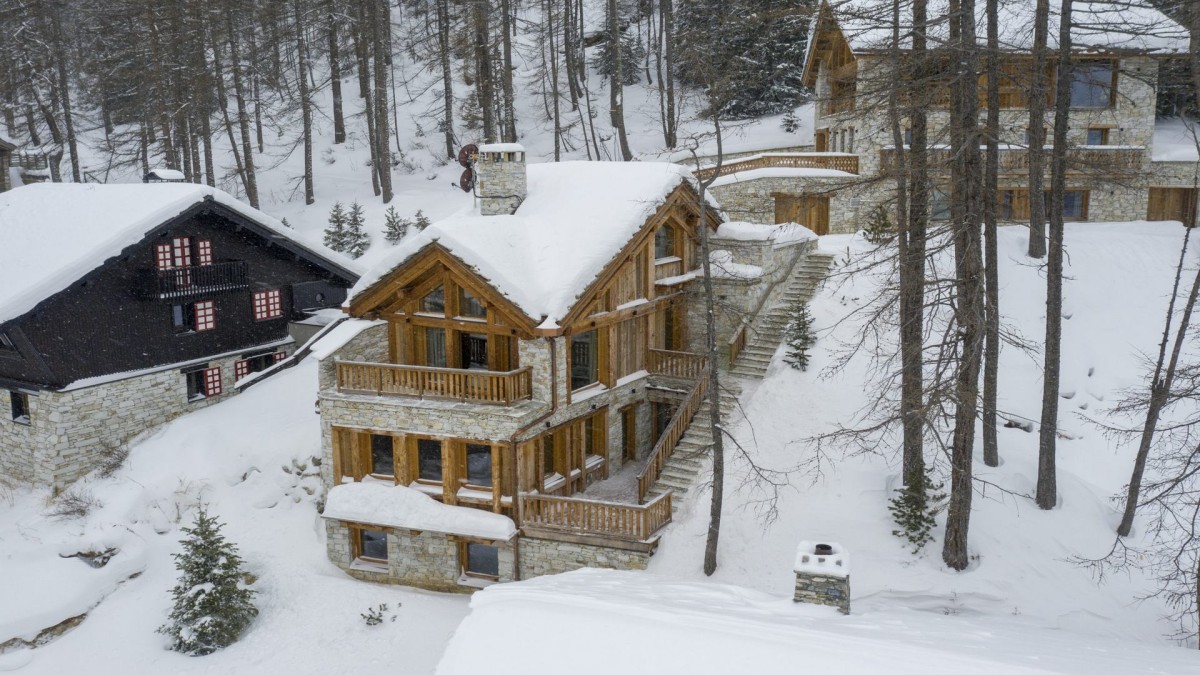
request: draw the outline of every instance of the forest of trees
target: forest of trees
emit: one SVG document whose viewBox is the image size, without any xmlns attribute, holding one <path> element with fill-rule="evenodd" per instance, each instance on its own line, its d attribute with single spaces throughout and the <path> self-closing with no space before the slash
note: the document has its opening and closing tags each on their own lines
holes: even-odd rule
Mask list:
<svg viewBox="0 0 1200 675">
<path fill-rule="evenodd" d="M 0 6 L 0 111 L 6 134 L 49 155 L 52 180 L 101 180 L 113 166 L 180 169 L 190 181 L 212 184 L 235 177 L 239 194 L 258 207 L 257 172 L 262 171 L 266 146 L 283 142 L 304 155 L 305 171 L 296 184 L 308 204 L 314 202 L 313 125 L 333 126 L 334 143 L 345 142 L 347 119 L 363 122 L 371 155 L 369 179 L 384 202 L 392 198 L 392 172 L 404 164 L 396 107 L 411 103 L 397 84 L 396 60 L 409 59 L 430 74 L 440 102 L 425 114 L 441 140 L 432 144 L 449 160 L 465 142 L 518 140 L 515 97 L 522 91 L 540 96 L 542 121 L 554 134 L 555 160 L 565 152 L 584 152 L 588 158 L 608 159 L 612 136 L 619 138 L 619 159 L 633 159 L 625 129 L 623 87 L 639 81 L 657 91 L 663 148 L 675 148 L 685 92 L 710 85 L 699 72 L 719 68 L 742 94 L 725 101 L 719 113 L 729 118 L 787 112 L 805 98 L 798 81 L 814 0 L 505 0 L 110 0 L 15 0 Z M 99 138 L 110 163 L 89 177 L 80 161 L 80 143 Z M 719 34 L 726 45 L 717 61 L 712 36 Z M 607 97 L 612 118 L 600 119 L 599 103 Z M 217 176 L 221 166 L 234 167 L 232 176 Z M 532 68 L 517 76 L 516 60 Z M 315 100 L 331 102 L 319 110 Z"/>
</svg>

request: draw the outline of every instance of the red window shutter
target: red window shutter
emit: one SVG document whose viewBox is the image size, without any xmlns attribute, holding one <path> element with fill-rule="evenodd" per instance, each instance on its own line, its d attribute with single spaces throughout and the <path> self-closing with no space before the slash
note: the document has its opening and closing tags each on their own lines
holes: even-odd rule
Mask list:
<svg viewBox="0 0 1200 675">
<path fill-rule="evenodd" d="M 221 371 L 220 367 L 206 368 L 204 372 L 205 396 L 214 396 L 222 393 Z"/>
<path fill-rule="evenodd" d="M 287 352 L 279 351 L 273 354 L 273 360 L 277 363 L 284 360 L 287 356 Z"/>
<path fill-rule="evenodd" d="M 210 330 L 215 328 L 215 309 L 213 301 L 202 301 L 194 304 L 194 331 L 198 332 L 203 331 Z"/>
<path fill-rule="evenodd" d="M 235 362 L 235 380 L 240 380 L 249 374 L 249 364 L 248 360 L 239 360 Z"/>
<path fill-rule="evenodd" d="M 197 243 L 197 265 L 209 265 L 213 264 L 213 250 L 211 240 L 199 240 Z"/>
<path fill-rule="evenodd" d="M 155 259 L 157 270 L 166 270 L 173 267 L 172 250 L 171 244 L 164 243 L 155 245 Z"/>
</svg>

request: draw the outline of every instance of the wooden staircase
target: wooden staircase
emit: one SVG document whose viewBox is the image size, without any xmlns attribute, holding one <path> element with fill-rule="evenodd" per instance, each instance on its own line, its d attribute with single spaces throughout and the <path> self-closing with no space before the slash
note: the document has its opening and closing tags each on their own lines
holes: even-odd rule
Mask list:
<svg viewBox="0 0 1200 675">
<path fill-rule="evenodd" d="M 824 279 L 834 255 L 813 251 L 800 260 L 780 289 L 774 290 L 759 314 L 750 325 L 750 338 L 730 369 L 722 368 L 720 403 L 721 420 L 726 428 L 732 426 L 730 421 L 738 414 L 738 398 L 741 392 L 740 380 L 762 380 L 782 340 L 791 310 L 797 301 L 808 302 Z M 666 461 L 658 478 L 647 491 L 646 500 L 651 500 L 668 491 L 673 491 L 672 510 L 677 511 L 687 500 L 688 494 L 695 489 L 700 478 L 707 475 L 712 453 L 713 440 L 710 434 L 711 406 L 706 396 L 672 453 Z"/>
</svg>

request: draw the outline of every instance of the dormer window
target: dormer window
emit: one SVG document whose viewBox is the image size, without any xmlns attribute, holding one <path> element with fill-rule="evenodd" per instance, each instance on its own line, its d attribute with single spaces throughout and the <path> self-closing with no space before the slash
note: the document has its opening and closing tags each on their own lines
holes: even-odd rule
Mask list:
<svg viewBox="0 0 1200 675">
<path fill-rule="evenodd" d="M 445 315 L 445 291 L 444 286 L 439 286 L 422 298 L 420 302 L 419 311 L 425 313 Z"/>
</svg>

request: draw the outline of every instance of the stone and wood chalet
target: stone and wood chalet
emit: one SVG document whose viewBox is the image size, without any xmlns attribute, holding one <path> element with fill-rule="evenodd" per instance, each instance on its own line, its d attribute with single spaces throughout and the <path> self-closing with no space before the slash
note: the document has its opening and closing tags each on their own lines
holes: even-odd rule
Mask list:
<svg viewBox="0 0 1200 675">
<path fill-rule="evenodd" d="M 723 308 L 718 331 L 723 359 L 736 359 L 748 316 L 781 291 L 789 274 L 815 245 L 815 237 L 804 228 L 728 223 L 714 203 L 703 216 L 690 172 L 666 163 L 570 162 L 526 165 L 521 145 L 481 145 L 475 165 L 477 206 L 407 238 L 385 262 L 355 285 L 344 309 L 352 316 L 321 342 L 320 395 L 328 556 L 355 578 L 453 591 L 584 567 L 644 568 L 681 494 L 666 487 L 680 444 L 703 405 L 708 362 L 697 353 L 705 335 L 698 269 L 700 228 L 709 228 L 716 290 Z"/>
<path fill-rule="evenodd" d="M 353 263 L 317 244 L 302 243 L 285 225 L 217 190 L 192 184 L 116 185 L 45 184 L 23 186 L 0 194 L 0 376 L 0 477 L 57 490 L 95 468 L 102 455 L 172 418 L 234 394 L 238 380 L 284 359 L 295 347 L 288 324 L 316 309 L 338 307 L 358 277 Z"/>
<path fill-rule="evenodd" d="M 889 171 L 896 153 L 884 95 L 888 88 L 892 3 L 875 0 L 823 0 L 815 18 L 802 78 L 814 93 L 812 150 L 727 157 L 712 190 L 731 217 L 756 222 L 800 222 L 816 232 L 852 232 L 866 227 L 874 209 L 894 201 L 894 180 Z M 1177 120 L 1155 120 L 1156 87 L 1160 62 L 1188 53 L 1188 33 L 1154 8 L 1077 1 L 1075 6 L 1074 57 L 1068 154 L 1069 170 L 1063 217 L 1069 221 L 1171 220 L 1193 225 L 1197 222 L 1197 166 L 1195 144 Z M 1031 76 L 1030 46 L 1035 0 L 1002 3 L 1001 30 L 1002 57 L 999 215 L 1004 222 L 1028 221 L 1028 94 Z M 949 89 L 934 86 L 933 103 L 928 109 L 931 166 L 941 173 L 935 180 L 931 218 L 947 218 Z M 1047 139 L 1053 138 L 1054 63 L 1049 68 Z M 945 3 L 931 2 L 930 17 L 945 14 Z M 980 74 L 981 107 L 985 106 L 986 77 Z M 903 137 L 911 143 L 908 126 L 902 121 Z M 930 28 L 935 33 L 944 29 L 944 21 Z M 713 169 L 697 171 L 702 178 Z M 929 43 L 936 50 L 936 33 Z"/>
</svg>

